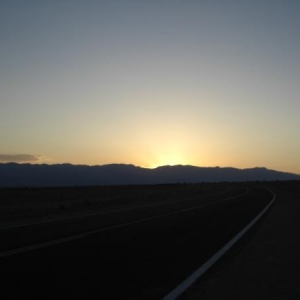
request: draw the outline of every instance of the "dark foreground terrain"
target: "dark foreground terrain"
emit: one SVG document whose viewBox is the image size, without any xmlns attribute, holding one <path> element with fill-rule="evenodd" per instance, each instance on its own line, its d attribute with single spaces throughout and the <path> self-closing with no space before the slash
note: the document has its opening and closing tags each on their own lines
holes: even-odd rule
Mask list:
<svg viewBox="0 0 300 300">
<path fill-rule="evenodd" d="M 88 299 L 162 299 L 187 278 L 247 225 L 273 198 L 273 194 L 263 186 L 267 183 L 227 184 L 223 183 L 213 184 L 188 184 L 144 186 L 129 186 L 74 188 L 25 189 L 0 189 L 1 199 L 0 264 L 1 299 L 70 299 L 74 297 Z M 232 252 L 216 264 L 223 272 L 211 271 L 180 297 L 188 299 L 201 299 L 203 294 L 214 288 L 215 279 L 226 273 L 226 266 L 233 264 L 238 256 Z M 299 182 L 281 183 L 266 184 L 280 195 L 295 197 L 299 194 Z M 255 234 L 248 233 L 243 239 L 249 242 L 239 242 L 235 247 L 239 248 L 238 254 L 242 253 L 260 231 L 260 224 L 254 226 Z M 277 206 L 276 201 L 274 207 L 259 223 L 263 224 Z M 217 295 L 210 299 L 223 299 Z"/>
</svg>

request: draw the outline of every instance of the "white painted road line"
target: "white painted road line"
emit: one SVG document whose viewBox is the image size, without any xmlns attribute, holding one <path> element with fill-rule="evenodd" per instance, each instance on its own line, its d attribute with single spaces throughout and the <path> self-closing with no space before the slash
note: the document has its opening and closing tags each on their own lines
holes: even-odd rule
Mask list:
<svg viewBox="0 0 300 300">
<path fill-rule="evenodd" d="M 86 236 L 106 231 L 124 227 L 131 225 L 140 223 L 157 219 L 173 215 L 179 213 L 185 212 L 201 208 L 211 205 L 231 200 L 245 195 L 249 192 L 249 188 L 245 188 L 246 190 L 244 193 L 231 197 L 222 200 L 214 203 L 200 205 L 168 213 L 163 214 L 156 216 L 134 221 L 99 229 L 71 236 L 46 242 L 28 246 L 6 251 L 0 253 L 0 258 L 9 256 L 29 251 L 43 248 L 63 243 L 67 242 L 86 237 Z"/>
<path fill-rule="evenodd" d="M 167 295 L 162 300 L 172 300 L 176 299 L 193 284 L 213 265 L 246 233 L 247 233 L 249 229 L 253 227 L 253 226 L 266 212 L 274 202 L 277 195 L 268 189 L 267 189 L 273 196 L 272 200 L 250 223 L 233 238 L 226 244 L 215 254 L 208 260 L 198 269 L 187 278 Z"/>
</svg>

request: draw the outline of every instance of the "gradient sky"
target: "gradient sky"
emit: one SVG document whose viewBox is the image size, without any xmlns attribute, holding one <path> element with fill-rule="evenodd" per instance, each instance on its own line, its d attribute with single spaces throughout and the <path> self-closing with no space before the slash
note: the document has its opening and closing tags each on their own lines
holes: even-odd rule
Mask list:
<svg viewBox="0 0 300 300">
<path fill-rule="evenodd" d="M 261 166 L 300 174 L 300 0 L 242 1 L 160 0 L 140 1 L 35 0 L 0 0 L 0 161 L 88 164 L 127 163 L 148 167 L 170 164 L 190 164 L 198 166 L 229 166 L 241 168 Z"/>
</svg>

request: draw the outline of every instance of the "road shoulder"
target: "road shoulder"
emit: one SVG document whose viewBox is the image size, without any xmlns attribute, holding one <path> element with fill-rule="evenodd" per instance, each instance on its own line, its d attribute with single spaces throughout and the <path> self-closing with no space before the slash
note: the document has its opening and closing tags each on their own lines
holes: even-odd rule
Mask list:
<svg viewBox="0 0 300 300">
<path fill-rule="evenodd" d="M 231 257 L 230 263 L 226 260 L 217 265 L 215 269 L 203 280 L 200 279 L 198 283 L 183 295 L 180 299 L 216 300 L 219 299 L 237 300 L 284 299 L 300 299 L 300 276 L 299 272 L 300 266 L 299 256 L 300 250 L 300 241 L 298 231 L 300 227 L 299 210 L 300 212 L 300 202 L 299 191 L 293 191 L 285 190 L 272 186 L 273 191 L 278 195 L 275 204 L 259 226 L 254 234 L 233 258 Z"/>
</svg>

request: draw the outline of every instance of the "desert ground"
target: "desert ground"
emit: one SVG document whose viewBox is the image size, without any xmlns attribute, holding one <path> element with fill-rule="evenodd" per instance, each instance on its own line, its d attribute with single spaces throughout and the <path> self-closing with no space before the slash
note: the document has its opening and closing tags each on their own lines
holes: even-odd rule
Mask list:
<svg viewBox="0 0 300 300">
<path fill-rule="evenodd" d="M 79 187 L 0 189 L 1 205 L 0 257 L 2 268 L 0 280 L 4 299 L 48 299 L 67 297 L 78 295 L 89 298 L 94 294 L 106 299 L 161 299 L 181 283 L 243 228 L 268 204 L 275 193 L 276 198 L 274 203 L 263 217 L 211 268 L 192 285 L 176 298 L 183 299 L 296 299 L 300 297 L 297 254 L 300 250 L 297 228 L 299 228 L 298 213 L 300 206 L 299 181 L 281 182 L 214 183 Z"/>
</svg>

